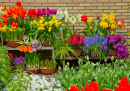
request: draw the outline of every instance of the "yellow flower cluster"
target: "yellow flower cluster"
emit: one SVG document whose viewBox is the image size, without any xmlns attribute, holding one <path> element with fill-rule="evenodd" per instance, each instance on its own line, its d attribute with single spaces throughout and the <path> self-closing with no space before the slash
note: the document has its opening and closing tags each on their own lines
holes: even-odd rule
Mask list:
<svg viewBox="0 0 130 91">
<path fill-rule="evenodd" d="M 104 21 L 102 21 L 101 20 L 100 25 L 103 29 L 108 28 L 108 23 Z"/>
<path fill-rule="evenodd" d="M 52 28 L 52 26 L 55 26 L 56 28 L 60 28 L 59 27 L 61 23 L 62 22 L 58 22 L 58 20 L 57 20 L 55 15 L 53 15 L 51 20 L 49 22 L 45 22 L 45 20 L 42 16 L 39 21 L 40 22 L 33 21 L 29 24 L 33 24 L 37 25 L 38 28 L 36 29 L 40 31 L 40 30 L 44 30 L 48 29 L 49 32 L 51 32 Z"/>
<path fill-rule="evenodd" d="M 2 26 L 4 27 L 0 27 L 0 31 L 3 32 L 5 32 L 6 31 L 8 27 L 6 26 Z"/>
<path fill-rule="evenodd" d="M 18 31 L 23 31 L 23 29 L 19 27 L 18 28 L 12 27 L 7 29 L 10 29 L 8 30 L 12 32 L 13 30 L 13 32 Z"/>
<path fill-rule="evenodd" d="M 100 25 L 103 29 L 106 28 L 110 27 L 111 29 L 115 28 L 115 23 L 114 19 L 115 17 L 114 13 L 112 13 L 108 15 L 107 14 L 103 14 L 102 21 L 101 20 Z"/>
</svg>

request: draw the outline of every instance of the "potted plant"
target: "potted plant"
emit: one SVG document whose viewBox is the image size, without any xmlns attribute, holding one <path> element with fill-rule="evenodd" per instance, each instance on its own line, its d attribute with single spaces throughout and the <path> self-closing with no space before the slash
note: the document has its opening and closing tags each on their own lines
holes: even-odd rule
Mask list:
<svg viewBox="0 0 130 91">
<path fill-rule="evenodd" d="M 74 52 L 78 55 L 76 56 L 80 56 L 82 53 L 83 42 L 84 36 L 81 37 L 79 33 L 79 35 L 72 34 L 74 35 L 71 35 L 70 40 L 66 42 L 70 44 L 70 45 L 74 50 Z M 70 54 L 71 56 L 75 56 L 74 55 L 71 51 Z"/>
<path fill-rule="evenodd" d="M 85 55 L 89 55 L 93 57 L 99 57 L 102 58 L 100 57 L 106 58 L 104 57 L 108 55 L 107 51 L 108 49 L 106 45 L 107 44 L 107 40 L 108 39 L 104 38 L 104 33 L 103 36 L 97 35 L 99 34 L 94 34 L 94 38 L 92 37 L 86 36 L 88 37 L 84 36 L 83 42 L 85 46 L 84 45 L 83 50 Z"/>
<path fill-rule="evenodd" d="M 16 70 L 24 71 L 25 69 L 24 70 L 25 66 L 24 68 L 26 61 L 25 63 L 25 58 L 21 56 L 19 57 L 14 57 L 14 63 L 13 64 Z"/>
<path fill-rule="evenodd" d="M 32 74 L 37 74 L 39 69 L 40 61 L 40 53 L 35 52 L 33 53 L 27 53 L 26 56 L 26 70 L 31 72 L 28 72 L 29 74 L 34 73 Z"/>
<path fill-rule="evenodd" d="M 123 59 L 124 58 L 128 56 L 129 56 L 129 52 L 127 50 L 125 43 L 126 41 L 125 36 L 122 36 L 119 34 L 115 35 L 112 36 L 108 35 L 106 37 L 108 41 L 107 45 L 109 49 L 110 54 L 113 56 L 118 56 L 118 57 Z"/>
<path fill-rule="evenodd" d="M 37 33 L 38 38 L 36 38 L 42 42 L 44 46 L 50 46 L 52 43 L 54 39 L 56 39 L 57 32 L 59 32 L 59 28 L 61 24 L 62 23 L 57 21 L 59 20 L 57 20 L 55 15 L 57 11 L 47 8 L 46 9 L 44 8 L 42 9 L 38 9 L 38 13 L 40 14 L 43 13 L 43 17 L 42 15 L 39 20 L 35 21 L 37 20 L 35 20 L 30 23 L 33 30 L 36 30 L 33 32 Z M 32 35 L 35 33 L 31 33 Z"/>
<path fill-rule="evenodd" d="M 32 71 L 33 74 L 37 74 L 38 73 L 40 60 L 41 60 L 40 53 L 37 53 L 37 51 L 42 49 L 42 46 L 38 40 L 34 40 L 34 38 L 31 42 L 32 44 L 32 48 L 33 50 L 27 53 L 26 56 L 26 70 L 31 71 L 29 72 L 27 73 L 31 74 Z"/>
<path fill-rule="evenodd" d="M 5 34 L 7 45 L 10 47 L 17 47 L 21 45 L 18 43 L 22 38 L 24 34 L 24 32 L 25 32 L 22 28 L 18 27 L 17 23 L 13 22 L 12 23 L 11 27 L 8 27 L 6 30 Z"/>
<path fill-rule="evenodd" d="M 40 64 L 40 69 L 43 74 L 52 74 L 55 70 L 57 64 L 56 61 L 52 61 L 52 60 L 45 59 L 45 61 L 42 60 Z"/>
</svg>

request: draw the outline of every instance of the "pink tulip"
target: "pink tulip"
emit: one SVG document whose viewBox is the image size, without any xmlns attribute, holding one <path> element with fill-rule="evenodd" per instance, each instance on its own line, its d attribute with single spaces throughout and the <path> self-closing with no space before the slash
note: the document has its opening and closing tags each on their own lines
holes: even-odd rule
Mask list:
<svg viewBox="0 0 130 91">
<path fill-rule="evenodd" d="M 79 41 L 78 44 L 80 47 L 82 43 L 82 41 Z"/>
</svg>

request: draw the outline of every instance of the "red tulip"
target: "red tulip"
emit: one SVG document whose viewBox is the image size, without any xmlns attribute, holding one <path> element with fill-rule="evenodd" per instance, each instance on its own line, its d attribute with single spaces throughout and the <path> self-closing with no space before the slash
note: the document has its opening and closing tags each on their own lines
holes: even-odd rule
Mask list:
<svg viewBox="0 0 130 91">
<path fill-rule="evenodd" d="M 100 91 L 112 91 L 109 89 L 103 89 Z"/>
<path fill-rule="evenodd" d="M 99 17 L 101 16 L 97 16 L 97 19 L 101 18 Z"/>
<path fill-rule="evenodd" d="M 81 21 L 87 21 L 87 16 L 82 15 L 81 17 Z"/>
<path fill-rule="evenodd" d="M 79 91 L 79 88 L 76 86 L 71 86 L 70 91 Z"/>
<path fill-rule="evenodd" d="M 19 1 L 15 4 L 20 7 L 21 6 L 21 2 Z"/>
<path fill-rule="evenodd" d="M 80 41 L 79 40 L 78 45 L 81 46 L 82 42 Z"/>
</svg>

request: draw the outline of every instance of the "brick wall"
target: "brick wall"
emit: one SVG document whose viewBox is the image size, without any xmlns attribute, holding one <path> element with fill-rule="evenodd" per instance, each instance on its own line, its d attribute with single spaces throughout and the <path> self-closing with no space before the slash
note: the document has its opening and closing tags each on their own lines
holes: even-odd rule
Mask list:
<svg viewBox="0 0 130 91">
<path fill-rule="evenodd" d="M 48 7 L 52 9 L 56 9 L 57 10 L 60 6 L 63 11 L 66 7 L 67 8 L 69 13 L 71 14 L 69 15 L 77 15 L 78 13 L 88 15 L 86 16 L 90 16 L 94 17 L 95 20 L 97 15 L 102 16 L 103 13 L 107 13 L 114 12 L 116 16 L 116 19 L 124 19 L 126 23 L 125 22 L 126 27 L 122 29 L 118 29 L 118 33 L 130 31 L 130 12 L 129 14 L 130 10 L 129 11 L 128 7 L 130 4 L 130 0 L 0 0 L 0 4 L 9 6 L 6 8 L 9 8 L 11 6 L 16 5 L 14 4 L 18 1 L 21 1 L 22 3 L 23 8 L 27 9 L 28 11 L 31 8 L 37 9 L 40 8 L 44 8 Z M 82 22 L 77 22 L 75 25 L 77 30 L 79 27 L 80 29 L 84 29 L 84 23 Z M 130 36 L 126 35 L 126 37 L 130 38 Z M 128 48 L 130 48 L 129 46 Z M 130 52 L 130 49 L 129 50 Z"/>
</svg>

